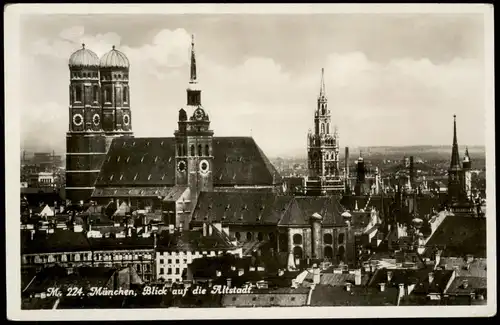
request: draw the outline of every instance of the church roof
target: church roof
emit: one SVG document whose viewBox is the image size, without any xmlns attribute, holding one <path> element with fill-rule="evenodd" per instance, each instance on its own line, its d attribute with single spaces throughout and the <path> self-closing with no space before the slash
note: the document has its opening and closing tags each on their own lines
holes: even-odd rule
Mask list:
<svg viewBox="0 0 500 325">
<path fill-rule="evenodd" d="M 103 68 L 124 68 L 128 69 L 130 65 L 129 61 L 125 54 L 115 49 L 115 46 L 113 46 L 111 51 L 110 51 L 103 55 L 101 59 L 100 60 L 100 67 Z"/>
<path fill-rule="evenodd" d="M 192 223 L 201 222 L 220 222 L 224 224 L 235 224 L 303 226 L 309 226 L 311 217 L 316 213 L 322 216 L 322 225 L 339 225 L 343 224 L 341 214 L 343 210 L 336 197 L 317 197 L 307 196 L 303 197 L 281 196 L 271 193 L 227 192 L 202 192 L 192 215 Z"/>
<path fill-rule="evenodd" d="M 175 138 L 118 138 L 114 139 L 106 157 L 96 182 L 96 187 L 123 187 L 127 186 L 134 187 L 171 187 L 175 185 Z M 214 186 L 232 186 L 236 185 L 247 186 L 259 185 L 266 186 L 277 184 L 281 180 L 278 172 L 253 139 L 249 137 L 214 137 L 213 142 L 214 161 L 213 172 L 213 178 Z"/>
<path fill-rule="evenodd" d="M 69 63 L 69 68 L 86 67 L 98 67 L 99 65 L 99 60 L 98 56 L 94 52 L 90 50 L 85 48 L 85 45 L 82 45 L 82 48 L 76 51 L 70 56 L 68 64 Z"/>
</svg>

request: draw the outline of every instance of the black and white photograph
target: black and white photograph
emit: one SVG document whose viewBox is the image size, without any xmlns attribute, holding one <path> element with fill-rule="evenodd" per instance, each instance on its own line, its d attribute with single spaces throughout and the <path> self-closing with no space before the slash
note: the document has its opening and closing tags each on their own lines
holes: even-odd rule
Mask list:
<svg viewBox="0 0 500 325">
<path fill-rule="evenodd" d="M 116 4 L 18 4 L 5 7 L 6 102 L 5 106 L 7 281 L 8 318 L 19 320 L 191 319 L 385 317 L 485 317 L 496 315 L 496 248 L 493 6 L 464 4 L 337 5 L 195 4 L 186 5 Z"/>
</svg>

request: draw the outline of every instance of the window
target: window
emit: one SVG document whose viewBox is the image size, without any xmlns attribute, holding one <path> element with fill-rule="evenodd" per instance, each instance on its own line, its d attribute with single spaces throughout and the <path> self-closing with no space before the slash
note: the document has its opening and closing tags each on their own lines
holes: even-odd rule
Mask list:
<svg viewBox="0 0 500 325">
<path fill-rule="evenodd" d="M 294 234 L 293 237 L 293 243 L 296 245 L 301 245 L 302 243 L 302 235 L 298 234 Z"/>
<path fill-rule="evenodd" d="M 322 122 L 321 127 L 321 133 L 324 134 L 325 132 L 325 126 Z"/>
<path fill-rule="evenodd" d="M 98 86 L 94 86 L 93 89 L 93 100 L 94 102 L 98 102 L 99 100 L 98 98 L 99 94 L 99 90 Z"/>
<path fill-rule="evenodd" d="M 295 301 L 295 297 L 291 297 L 291 301 Z"/>
<path fill-rule="evenodd" d="M 123 90 L 123 100 L 124 102 L 128 102 L 128 87 L 124 87 Z"/>
<path fill-rule="evenodd" d="M 160 259 L 160 264 L 164 264 L 164 259 Z"/>
<path fill-rule="evenodd" d="M 104 102 L 110 102 L 111 100 L 111 92 L 110 88 L 106 87 L 104 91 Z"/>
<path fill-rule="evenodd" d="M 180 262 L 179 258 L 178 260 L 177 258 L 175 261 L 176 264 L 179 264 Z"/>
<path fill-rule="evenodd" d="M 167 268 L 167 274 L 170 275 L 172 274 L 172 269 L 171 268 Z"/>
<path fill-rule="evenodd" d="M 338 244 L 343 244 L 345 239 L 344 237 L 345 237 L 344 233 L 340 233 L 338 236 Z"/>
<path fill-rule="evenodd" d="M 176 275 L 180 274 L 180 269 L 178 268 L 175 269 L 175 273 Z"/>
<path fill-rule="evenodd" d="M 195 149 L 194 145 L 191 145 L 191 156 L 195 156 Z"/>
<path fill-rule="evenodd" d="M 257 237 L 259 241 L 262 241 L 263 239 L 263 234 L 260 232 L 259 232 Z"/>
<path fill-rule="evenodd" d="M 293 250 L 293 254 L 295 258 L 300 258 L 298 259 L 302 258 L 302 254 L 303 252 L 301 247 L 299 246 L 295 246 Z"/>
<path fill-rule="evenodd" d="M 168 264 L 172 264 L 172 259 L 168 259 Z"/>
<path fill-rule="evenodd" d="M 251 232 L 247 232 L 246 238 L 248 239 L 246 240 L 250 240 L 248 241 L 252 240 L 252 233 Z"/>
<path fill-rule="evenodd" d="M 324 250 L 324 257 L 328 259 L 334 258 L 333 257 L 333 250 L 331 246 L 326 246 Z"/>
<path fill-rule="evenodd" d="M 159 274 L 162 275 L 164 274 L 164 268 L 160 268 L 160 270 Z"/>
<path fill-rule="evenodd" d="M 202 156 L 202 146 L 200 143 L 198 146 L 198 156 Z"/>
<path fill-rule="evenodd" d="M 326 244 L 331 245 L 333 242 L 333 238 L 331 234 L 324 234 L 324 244 Z"/>
<path fill-rule="evenodd" d="M 329 130 L 329 123 L 327 123 L 326 126 L 326 133 L 329 134 L 330 133 Z"/>
<path fill-rule="evenodd" d="M 205 145 L 205 156 L 209 156 L 209 145 L 207 145 L 209 144 Z"/>
<path fill-rule="evenodd" d="M 235 238 L 239 241 L 241 238 L 241 234 L 238 232 L 235 233 Z"/>
<path fill-rule="evenodd" d="M 81 102 L 82 100 L 82 90 L 80 85 L 76 85 L 75 88 L 75 101 L 77 102 Z"/>
</svg>

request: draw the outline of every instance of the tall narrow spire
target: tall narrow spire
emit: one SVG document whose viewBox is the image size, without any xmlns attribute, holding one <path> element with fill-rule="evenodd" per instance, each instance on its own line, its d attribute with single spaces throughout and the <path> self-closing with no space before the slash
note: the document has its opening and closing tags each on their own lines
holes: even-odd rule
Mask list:
<svg viewBox="0 0 500 325">
<path fill-rule="evenodd" d="M 450 169 L 460 168 L 460 161 L 458 147 L 457 135 L 456 126 L 456 115 L 454 115 L 454 120 L 453 139 L 452 154 L 450 166 Z"/>
<path fill-rule="evenodd" d="M 196 61 L 194 45 L 194 35 L 192 35 L 191 48 L 191 52 L 190 71 L 190 82 L 196 82 L 197 78 L 196 67 Z"/>
<path fill-rule="evenodd" d="M 320 93 L 320 97 L 326 96 L 325 86 L 324 77 L 324 68 L 322 68 L 321 72 L 321 76 Z"/>
</svg>

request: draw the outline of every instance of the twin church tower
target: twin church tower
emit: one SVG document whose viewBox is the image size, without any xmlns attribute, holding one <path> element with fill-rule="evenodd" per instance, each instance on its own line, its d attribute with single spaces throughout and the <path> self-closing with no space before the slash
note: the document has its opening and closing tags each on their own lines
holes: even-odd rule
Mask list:
<svg viewBox="0 0 500 325">
<path fill-rule="evenodd" d="M 69 60 L 70 79 L 69 94 L 70 101 L 69 110 L 69 129 L 67 133 L 66 168 L 66 198 L 74 203 L 87 200 L 91 195 L 103 161 L 113 138 L 123 136 L 132 136 L 132 125 L 130 105 L 129 70 L 129 59 L 114 47 L 100 58 L 83 44 L 81 48 L 72 54 Z"/>
</svg>

